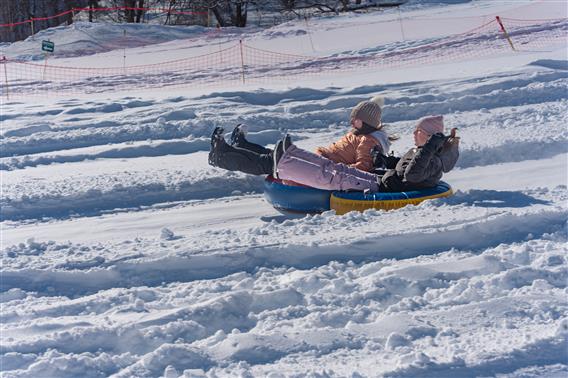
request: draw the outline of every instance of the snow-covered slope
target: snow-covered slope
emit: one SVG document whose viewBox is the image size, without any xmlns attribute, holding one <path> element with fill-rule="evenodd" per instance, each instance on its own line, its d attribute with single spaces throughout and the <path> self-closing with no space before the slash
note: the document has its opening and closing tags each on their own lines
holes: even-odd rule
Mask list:
<svg viewBox="0 0 568 378">
<path fill-rule="evenodd" d="M 101 93 L 25 98 L 2 100 L 0 109 L 1 239 L 2 267 L 0 284 L 1 356 L 2 377 L 223 377 L 227 376 L 312 377 L 562 377 L 568 374 L 567 228 L 568 210 L 568 63 L 566 46 L 554 44 L 453 61 L 441 59 L 418 65 L 379 70 L 363 65 L 333 74 L 307 76 L 300 81 L 196 88 L 189 82 L 174 89 L 159 87 L 139 93 L 134 87 Z M 271 145 L 287 130 L 299 146 L 309 149 L 330 143 L 347 131 L 349 110 L 358 102 L 378 94 L 385 96 L 384 119 L 390 132 L 402 136 L 392 147 L 399 155 L 412 145 L 411 131 L 418 117 L 443 113 L 447 127 L 458 127 L 462 143 L 457 167 L 443 178 L 455 188 L 456 195 L 389 212 L 372 210 L 338 216 L 332 212 L 297 217 L 278 213 L 262 199 L 263 179 L 207 166 L 210 133 L 215 126 L 225 126 L 227 134 L 239 121 L 248 124 L 250 140 Z M 123 51 L 121 28 L 106 29 L 99 49 L 84 48 L 81 32 L 88 25 L 44 31 L 65 39 L 70 49 L 54 59 L 58 64 L 89 67 L 121 64 L 124 52 L 131 59 L 175 59 L 211 49 L 211 42 L 242 37 L 257 47 L 322 57 L 332 54 L 365 57 L 372 51 L 405 49 L 479 24 L 480 20 L 498 14 L 521 19 L 556 18 L 566 14 L 566 4 L 555 2 L 522 2 L 464 1 L 421 2 L 396 11 L 288 23 L 268 30 L 246 29 L 213 36 L 202 30 L 152 27 Z M 2 47 L 20 58 L 33 59 L 33 46 L 27 41 Z M 368 30 L 380 24 L 386 31 L 362 39 L 356 31 L 362 20 Z M 405 41 L 401 40 L 399 18 L 404 20 Z M 308 26 L 314 49 L 306 43 Z"/>
</svg>

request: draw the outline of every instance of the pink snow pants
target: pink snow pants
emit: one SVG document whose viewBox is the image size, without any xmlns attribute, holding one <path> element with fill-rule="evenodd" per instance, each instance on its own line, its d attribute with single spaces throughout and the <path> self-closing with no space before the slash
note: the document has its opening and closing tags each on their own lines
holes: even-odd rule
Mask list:
<svg viewBox="0 0 568 378">
<path fill-rule="evenodd" d="M 336 163 L 328 159 L 323 157 L 291 145 L 282 156 L 277 167 L 278 177 L 283 180 L 289 180 L 312 187 L 325 190 L 350 190 L 363 191 L 367 189 L 373 192 L 378 192 L 377 176 L 373 174 L 340 163 Z"/>
</svg>

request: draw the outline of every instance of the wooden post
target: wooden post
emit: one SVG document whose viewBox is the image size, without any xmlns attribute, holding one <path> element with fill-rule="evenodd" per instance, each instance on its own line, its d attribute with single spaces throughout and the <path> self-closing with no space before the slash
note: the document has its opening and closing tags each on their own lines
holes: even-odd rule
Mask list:
<svg viewBox="0 0 568 378">
<path fill-rule="evenodd" d="M 401 13 L 400 8 L 400 6 L 397 6 L 399 22 L 401 31 L 401 33 L 403 41 L 405 41 L 405 35 L 403 26 Z"/>
<path fill-rule="evenodd" d="M 311 46 L 313 52 L 315 52 L 315 50 L 313 42 L 311 35 L 311 34 L 308 23 L 308 16 L 306 15 L 304 16 L 307 32 Z"/>
<path fill-rule="evenodd" d="M 123 45 L 124 43 L 123 50 L 123 74 L 126 75 L 126 29 L 123 29 Z"/>
<path fill-rule="evenodd" d="M 516 51 L 516 50 L 509 35 L 504 27 L 504 26 L 499 16 L 496 16 L 496 19 L 500 26 L 501 30 L 503 33 L 509 44 L 512 49 L 512 50 Z"/>
<path fill-rule="evenodd" d="M 5 85 L 6 99 L 9 100 L 9 89 L 7 73 L 7 60 L 5 56 L 3 56 L 3 57 L 0 61 L 0 62 L 4 67 Z"/>
<path fill-rule="evenodd" d="M 242 83 L 245 84 L 245 69 L 244 62 L 243 45 L 242 40 L 239 40 L 240 48 L 241 61 L 242 73 Z"/>
<path fill-rule="evenodd" d="M 33 18 L 31 18 L 30 21 L 31 29 L 31 33 L 32 39 L 35 39 L 34 34 L 35 36 L 34 23 Z"/>
<path fill-rule="evenodd" d="M 220 63 L 223 63 L 223 57 L 221 45 L 221 40 L 222 39 L 218 38 L 219 41 L 218 44 L 220 59 Z M 216 37 L 219 37 L 219 35 L 221 32 L 221 27 L 219 23 L 217 21 L 216 26 L 216 33 L 215 31 Z"/>
</svg>

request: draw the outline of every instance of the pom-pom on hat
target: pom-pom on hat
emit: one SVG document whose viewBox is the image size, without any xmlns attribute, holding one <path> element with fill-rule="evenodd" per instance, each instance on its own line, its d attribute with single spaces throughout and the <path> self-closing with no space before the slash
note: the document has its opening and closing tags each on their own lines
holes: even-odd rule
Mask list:
<svg viewBox="0 0 568 378">
<path fill-rule="evenodd" d="M 421 118 L 418 122 L 416 129 L 420 129 L 426 133 L 432 135 L 438 133 L 444 133 L 443 115 L 437 115 L 435 116 L 429 116 Z"/>
<path fill-rule="evenodd" d="M 382 107 L 384 104 L 384 98 L 380 96 L 374 96 L 371 100 L 359 102 L 353 109 L 350 116 L 352 122 L 355 119 L 359 119 L 368 125 L 375 128 L 380 128 L 381 123 Z"/>
</svg>

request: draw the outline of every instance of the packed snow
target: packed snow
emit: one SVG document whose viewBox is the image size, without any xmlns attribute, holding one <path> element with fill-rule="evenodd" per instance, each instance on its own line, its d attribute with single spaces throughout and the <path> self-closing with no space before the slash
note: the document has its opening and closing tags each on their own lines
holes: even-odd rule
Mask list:
<svg viewBox="0 0 568 378">
<path fill-rule="evenodd" d="M 255 27 L 210 32 L 202 27 L 78 24 L 41 31 L 34 39 L 2 45 L 0 55 L 32 62 L 43 58 L 38 46 L 42 37 L 56 41 L 56 51 L 47 64 L 74 67 L 104 67 L 165 62 L 219 50 L 242 40 L 255 48 L 294 54 L 303 59 L 333 58 L 333 64 L 307 65 L 305 59 L 284 77 L 281 70 L 250 69 L 262 82 L 219 81 L 213 85 L 193 85 L 191 74 L 167 76 L 140 90 L 128 76 L 60 83 L 23 82 L 0 95 L 1 252 L 0 303 L 1 376 L 6 377 L 484 377 L 565 377 L 568 373 L 568 263 L 566 254 L 568 203 L 568 107 L 567 4 L 553 1 L 413 1 L 397 10 L 316 18 L 283 24 L 265 30 Z M 443 178 L 454 187 L 455 195 L 396 210 L 292 215 L 278 212 L 263 199 L 263 178 L 223 170 L 207 165 L 211 131 L 222 125 L 228 136 L 237 123 L 247 123 L 249 140 L 271 146 L 288 131 L 297 145 L 310 149 L 333 142 L 347 131 L 351 107 L 377 94 L 386 98 L 382 116 L 389 132 L 400 135 L 392 150 L 401 155 L 412 145 L 412 129 L 419 117 L 443 113 L 447 128 L 458 127 L 460 158 L 455 169 Z M 518 51 L 513 51 L 496 29 L 454 43 L 453 37 L 491 21 L 496 16 L 525 22 L 511 34 Z M 400 52 L 404 65 L 387 67 L 368 64 L 374 55 Z M 452 49 L 471 51 L 476 45 L 488 52 L 454 58 Z M 28 92 L 36 83 L 52 90 L 40 93 Z M 210 81 L 229 73 L 215 71 Z M 297 73 L 303 68 L 318 75 Z"/>
</svg>

